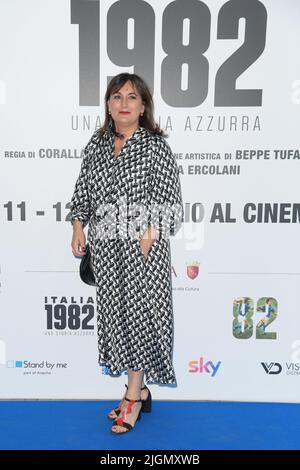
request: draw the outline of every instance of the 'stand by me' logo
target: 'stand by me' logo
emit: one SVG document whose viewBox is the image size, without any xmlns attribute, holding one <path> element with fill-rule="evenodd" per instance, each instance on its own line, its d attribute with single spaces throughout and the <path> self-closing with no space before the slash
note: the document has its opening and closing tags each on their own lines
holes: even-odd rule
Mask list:
<svg viewBox="0 0 300 470">
<path fill-rule="evenodd" d="M 201 356 L 199 360 L 190 361 L 189 364 L 189 372 L 192 373 L 202 373 L 206 372 L 207 373 L 212 377 L 214 377 L 218 371 L 221 364 L 221 361 L 219 361 L 215 364 L 211 361 L 204 362 L 204 358 L 202 357 Z"/>
</svg>

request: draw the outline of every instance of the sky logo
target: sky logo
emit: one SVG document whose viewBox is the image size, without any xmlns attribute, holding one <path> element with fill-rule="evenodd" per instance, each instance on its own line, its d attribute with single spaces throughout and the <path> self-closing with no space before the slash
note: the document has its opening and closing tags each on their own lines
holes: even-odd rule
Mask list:
<svg viewBox="0 0 300 470">
<path fill-rule="evenodd" d="M 194 360 L 189 362 L 189 372 L 192 373 L 202 373 L 206 372 L 206 373 L 210 374 L 211 377 L 214 377 L 217 373 L 221 364 L 221 361 L 219 361 L 215 364 L 211 361 L 204 362 L 204 358 L 202 357 L 201 356 L 199 360 Z"/>
</svg>

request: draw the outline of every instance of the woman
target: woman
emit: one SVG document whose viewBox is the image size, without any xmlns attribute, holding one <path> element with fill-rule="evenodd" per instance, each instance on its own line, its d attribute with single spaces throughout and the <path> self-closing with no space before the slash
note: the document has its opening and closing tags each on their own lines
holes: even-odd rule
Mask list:
<svg viewBox="0 0 300 470">
<path fill-rule="evenodd" d="M 89 222 L 88 236 L 91 252 L 91 261 L 96 280 L 98 345 L 99 351 L 99 364 L 107 366 L 109 374 L 116 376 L 127 370 L 128 375 L 127 391 L 118 405 L 107 416 L 115 420 L 111 429 L 113 433 L 124 433 L 130 431 L 141 414 L 151 410 L 151 392 L 144 382 L 144 372 L 146 383 L 175 384 L 176 380 L 172 362 L 173 322 L 171 280 L 170 245 L 168 235 L 174 235 L 182 224 L 183 209 L 178 168 L 169 145 L 164 139 L 162 130 L 154 122 L 152 96 L 145 81 L 135 74 L 121 73 L 113 78 L 109 84 L 105 96 L 105 121 L 103 127 L 95 132 L 85 148 L 80 172 L 71 201 L 71 222 L 73 226 L 72 251 L 75 256 L 83 256 L 85 252 L 85 235 L 83 229 Z"/>
</svg>

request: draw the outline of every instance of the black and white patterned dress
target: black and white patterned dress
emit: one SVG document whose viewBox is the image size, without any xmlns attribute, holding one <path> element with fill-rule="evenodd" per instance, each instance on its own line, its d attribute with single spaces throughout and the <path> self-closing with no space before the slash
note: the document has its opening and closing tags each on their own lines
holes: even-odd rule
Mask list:
<svg viewBox="0 0 300 470">
<path fill-rule="evenodd" d="M 90 244 L 92 263 L 96 279 L 97 321 L 99 356 L 99 364 L 107 366 L 109 374 L 114 376 L 120 374 L 129 367 L 134 370 L 145 370 L 146 383 L 175 384 L 176 380 L 172 360 L 173 336 L 173 322 L 170 247 L 169 237 L 163 236 L 155 240 L 146 259 L 141 250 L 139 241 L 150 222 L 161 232 L 166 225 L 170 228 L 169 235 L 174 235 L 181 227 L 183 215 L 183 207 L 178 167 L 169 145 L 163 137 L 152 133 L 140 126 L 127 140 L 117 157 L 114 152 L 114 134 L 110 128 L 102 137 L 96 129 L 85 149 L 80 171 L 71 200 L 70 209 L 71 224 L 76 219 L 80 220 L 84 227 L 89 224 L 87 240 Z M 152 209 L 151 219 L 141 210 L 135 208 L 127 213 L 127 221 L 135 221 L 134 230 L 130 227 L 129 234 L 113 215 L 120 214 L 120 207 L 130 207 L 141 202 L 147 210 L 156 204 L 177 204 L 171 211 L 172 216 L 171 223 L 158 222 L 158 209 Z M 99 205 L 110 204 L 103 209 L 99 210 Z M 114 225 L 115 231 L 114 237 L 110 231 Z M 120 201 L 125 202 L 125 206 L 120 206 Z"/>
</svg>

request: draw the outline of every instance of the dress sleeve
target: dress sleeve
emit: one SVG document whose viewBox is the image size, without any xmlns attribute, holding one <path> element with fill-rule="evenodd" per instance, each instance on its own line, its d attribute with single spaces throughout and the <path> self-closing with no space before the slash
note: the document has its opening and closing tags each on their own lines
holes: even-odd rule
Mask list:
<svg viewBox="0 0 300 470">
<path fill-rule="evenodd" d="M 71 198 L 70 207 L 70 219 L 72 226 L 75 220 L 79 220 L 84 228 L 88 224 L 90 217 L 90 200 L 89 193 L 88 184 L 89 162 L 91 154 L 95 145 L 95 139 L 94 137 L 96 133 L 95 132 L 84 149 L 84 154 L 79 174 L 76 181 L 74 190 L 73 194 Z"/>
<path fill-rule="evenodd" d="M 158 137 L 153 154 L 153 164 L 151 169 L 149 190 L 147 196 L 148 221 L 159 233 L 159 239 L 174 235 L 178 232 L 182 224 L 184 211 L 183 208 L 182 194 L 179 173 L 179 169 L 168 142 L 162 137 Z"/>
</svg>

